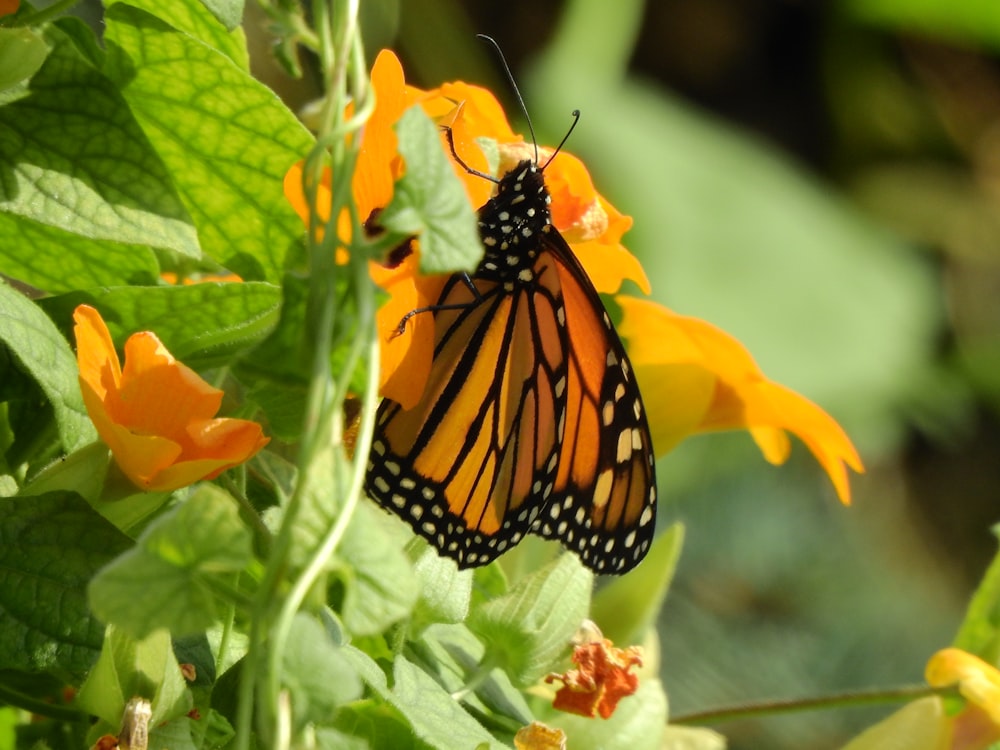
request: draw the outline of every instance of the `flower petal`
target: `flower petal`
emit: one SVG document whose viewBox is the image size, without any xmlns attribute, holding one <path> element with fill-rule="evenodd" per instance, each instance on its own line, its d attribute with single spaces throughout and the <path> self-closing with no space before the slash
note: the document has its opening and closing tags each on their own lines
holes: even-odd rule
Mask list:
<svg viewBox="0 0 1000 750">
<path fill-rule="evenodd" d="M 976 706 L 988 715 L 996 727 L 1000 729 L 1000 670 L 976 656 L 957 648 L 946 648 L 935 653 L 928 662 L 925 672 L 927 683 L 934 687 L 943 687 L 957 684 L 959 692 L 971 704 Z"/>
<path fill-rule="evenodd" d="M 634 694 L 638 687 L 638 676 L 630 671 L 633 667 L 642 665 L 642 648 L 633 646 L 625 649 L 616 648 L 608 638 L 576 646 L 571 659 L 580 667 L 561 674 L 550 674 L 544 679 L 548 683 L 558 680 L 565 684 L 557 692 L 552 706 L 557 709 L 589 717 L 600 715 L 606 719 L 612 715 L 621 698 Z"/>
<path fill-rule="evenodd" d="M 374 263 L 368 268 L 372 279 L 389 294 L 389 299 L 378 310 L 376 316 L 381 358 L 381 395 L 400 403 L 404 409 L 412 408 L 418 402 L 430 371 L 434 344 L 434 317 L 430 314 L 416 314 L 408 320 L 402 333 L 398 333 L 399 324 L 409 312 L 433 305 L 439 297 L 447 276 L 422 276 L 417 273 L 419 262 L 419 252 L 412 252 L 396 267 L 391 269 Z"/>
<path fill-rule="evenodd" d="M 376 98 L 375 108 L 365 125 L 352 184 L 355 201 L 362 221 L 366 220 L 374 209 L 386 207 L 392 199 L 394 182 L 402 173 L 402 160 L 398 153 L 398 142 L 393 128 L 406 107 L 403 69 L 397 57 L 389 50 L 382 50 L 376 58 L 371 73 L 371 79 Z"/>
<path fill-rule="evenodd" d="M 131 336 L 125 344 L 125 362 L 121 384 L 121 402 L 119 411 L 111 416 L 119 423 L 128 425 L 131 430 L 140 434 L 165 436 L 176 442 L 183 442 L 186 428 L 192 421 L 211 418 L 216 414 L 221 404 L 223 392 L 211 386 L 189 368 L 176 360 L 152 332 L 141 332 Z"/>
<path fill-rule="evenodd" d="M 79 305 L 74 312 L 74 332 L 77 343 L 77 357 L 81 383 L 85 382 L 98 399 L 103 400 L 109 392 L 116 391 L 121 379 L 121 370 L 119 360 L 107 326 L 96 309 L 87 305 Z"/>
<path fill-rule="evenodd" d="M 658 456 L 674 446 L 690 432 L 729 429 L 749 429 L 769 462 L 781 463 L 788 457 L 787 431 L 796 434 L 809 448 L 829 476 L 842 502 L 849 505 L 850 495 L 847 466 L 858 472 L 864 471 L 859 456 L 839 424 L 816 405 L 787 388 L 766 379 L 745 348 L 731 336 L 703 321 L 676 314 L 652 302 L 621 296 L 615 297 L 624 314 L 619 333 L 628 340 L 630 357 L 647 402 L 647 411 Z M 705 392 L 710 382 L 715 382 L 711 400 L 706 401 Z M 694 410 L 703 406 L 704 410 L 695 426 Z M 683 420 L 672 414 L 671 409 L 681 409 Z M 695 401 L 689 401 L 689 391 L 695 393 Z M 701 377 L 691 370 L 702 370 Z"/>
</svg>

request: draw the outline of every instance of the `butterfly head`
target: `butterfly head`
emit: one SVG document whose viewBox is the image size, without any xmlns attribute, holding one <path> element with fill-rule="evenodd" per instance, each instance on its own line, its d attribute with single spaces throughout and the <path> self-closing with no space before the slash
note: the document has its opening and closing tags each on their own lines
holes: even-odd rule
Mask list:
<svg viewBox="0 0 1000 750">
<path fill-rule="evenodd" d="M 492 246 L 504 250 L 522 245 L 533 246 L 537 243 L 539 236 L 549 231 L 551 226 L 550 198 L 541 170 L 530 160 L 522 160 L 499 180 L 496 193 L 481 210 L 479 216 L 480 230 L 488 249 Z"/>
</svg>

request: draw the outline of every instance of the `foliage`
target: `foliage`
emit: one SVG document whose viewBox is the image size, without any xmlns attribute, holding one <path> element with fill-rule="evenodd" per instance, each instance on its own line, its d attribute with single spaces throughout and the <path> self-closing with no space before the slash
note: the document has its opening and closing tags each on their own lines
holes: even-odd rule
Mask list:
<svg viewBox="0 0 1000 750">
<path fill-rule="evenodd" d="M 323 93 L 311 133 L 271 89 L 251 75 L 240 2 L 221 0 L 105 0 L 101 41 L 83 22 L 23 5 L 0 25 L 0 748 L 86 747 L 116 733 L 134 695 L 150 701 L 150 748 L 188 749 L 269 747 L 498 748 L 515 746 L 517 731 L 537 720 L 563 730 L 571 748 L 719 748 L 726 742 L 716 732 L 671 724 L 655 626 L 680 558 L 685 527 L 665 521 L 644 565 L 625 577 L 599 585 L 572 553 L 552 559 L 529 542 L 485 569 L 460 570 L 360 496 L 379 385 L 378 292 L 369 278 L 368 262 L 417 233 L 424 272 L 469 270 L 479 261 L 473 216 L 431 121 L 415 107 L 402 116 L 395 131 L 407 168 L 382 219 L 383 236 L 367 237 L 351 201 L 360 130 L 373 105 L 353 3 L 314 3 L 308 21 L 291 2 L 261 3 L 281 37 L 280 56 L 293 67 L 296 43 L 316 52 Z M 890 371 L 922 368 L 938 316 L 929 269 L 774 154 L 619 75 L 640 5 L 624 3 L 599 28 L 603 44 L 590 44 L 569 21 L 537 67 L 531 90 L 553 91 L 538 112 L 550 124 L 585 86 L 607 98 L 587 137 L 611 143 L 623 119 L 647 122 L 634 142 L 595 160 L 597 171 L 632 175 L 645 211 L 669 213 L 674 234 L 652 238 L 638 226 L 636 243 L 668 248 L 647 264 L 672 295 L 696 312 L 702 302 L 683 280 L 712 272 L 735 244 L 753 261 L 727 279 L 718 313 L 798 378 L 835 395 L 837 378 L 847 378 L 868 400 L 843 409 L 879 451 L 892 443 L 899 392 Z M 217 390 L 227 418 L 263 423 L 271 442 L 245 464 L 176 491 L 141 492 L 100 442 L 80 389 L 71 322 L 80 304 L 98 309 L 119 352 L 132 334 L 144 331 Z M 592 636 L 590 619 L 615 643 L 646 647 L 638 688 L 605 720 L 555 711 L 546 675 L 567 670 L 573 645 Z M 828 327 L 842 370 L 759 336 L 782 318 L 777 309 L 743 324 L 741 293 L 776 277 Z M 954 645 L 997 664 L 1000 556 L 973 599 Z M 858 1 L 849 10 L 871 24 L 946 25 L 935 5 Z M 824 283 L 864 264 L 868 293 L 879 299 L 880 316 L 844 311 L 842 294 Z M 302 158 L 302 189 L 313 206 L 323 189 L 332 196 L 329 216 L 314 209 L 305 228 L 286 198 L 285 175 Z M 706 195 L 733 208 L 727 223 L 698 223 L 692 206 Z M 952 720 L 940 705 L 915 702 L 924 721 L 946 737 Z M 976 13 L 968 8 L 947 21 L 949 35 L 973 35 Z M 788 274 L 789 245 L 808 249 L 815 264 Z M 685 243 L 711 249 L 697 258 L 671 255 Z M 885 723 L 869 736 L 899 738 L 898 723 Z M 669 482 L 676 487 L 695 482 L 680 469 Z M 896 336 L 897 321 L 908 320 L 913 336 Z M 796 337 L 816 335 L 804 317 Z M 667 133 L 674 147 L 655 149 Z"/>
</svg>

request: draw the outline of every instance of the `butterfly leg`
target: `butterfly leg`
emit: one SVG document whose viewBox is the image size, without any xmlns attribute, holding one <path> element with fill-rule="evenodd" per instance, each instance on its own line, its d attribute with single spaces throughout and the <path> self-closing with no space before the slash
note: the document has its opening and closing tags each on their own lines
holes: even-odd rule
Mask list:
<svg viewBox="0 0 1000 750">
<path fill-rule="evenodd" d="M 393 334 L 393 337 L 401 335 L 405 332 L 405 328 L 408 321 L 418 314 L 446 310 L 459 310 L 474 306 L 483 300 L 479 292 L 468 273 L 463 273 L 459 274 L 462 281 L 468 288 L 472 292 L 474 299 L 468 302 L 449 304 L 437 304 L 414 309 L 405 314 L 399 323 Z"/>
</svg>

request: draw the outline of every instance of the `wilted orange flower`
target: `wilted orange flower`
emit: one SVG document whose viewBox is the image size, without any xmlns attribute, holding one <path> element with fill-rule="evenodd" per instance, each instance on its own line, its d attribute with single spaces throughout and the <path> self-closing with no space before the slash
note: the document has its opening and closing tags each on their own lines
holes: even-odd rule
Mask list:
<svg viewBox="0 0 1000 750">
<path fill-rule="evenodd" d="M 642 666 L 642 649 L 636 645 L 620 650 L 607 639 L 602 639 L 575 647 L 571 660 L 580 667 L 561 674 L 550 674 L 544 679 L 548 684 L 558 680 L 565 684 L 557 692 L 553 704 L 554 708 L 592 718 L 598 715 L 606 719 L 611 716 L 621 698 L 635 693 L 638 687 L 638 676 L 630 671 L 632 666 Z"/>
<path fill-rule="evenodd" d="M 856 450 L 836 421 L 812 402 L 765 377 L 744 347 L 732 337 L 707 322 L 677 314 L 653 302 L 622 296 L 615 298 L 624 313 L 619 330 L 626 343 L 642 391 L 656 451 L 662 456 L 689 434 L 711 430 L 748 429 L 769 463 L 780 464 L 788 458 L 790 447 L 786 431 L 796 434 L 810 449 L 832 480 L 839 497 L 847 505 L 851 498 L 846 466 L 860 472 L 864 470 Z"/>
<path fill-rule="evenodd" d="M 125 365 L 122 369 L 109 332 L 98 310 L 82 304 L 74 312 L 80 385 L 87 410 L 102 440 L 107 444 L 124 474 L 141 489 L 152 491 L 171 491 L 203 479 L 210 479 L 252 457 L 269 442 L 259 424 L 243 419 L 214 418 L 221 404 L 223 392 L 210 386 L 193 371 L 175 359 L 152 332 L 134 333 L 125 344 Z"/>
<path fill-rule="evenodd" d="M 0 16 L 8 15 L 16 13 L 19 8 L 20 0 L 0 0 Z"/>
</svg>

